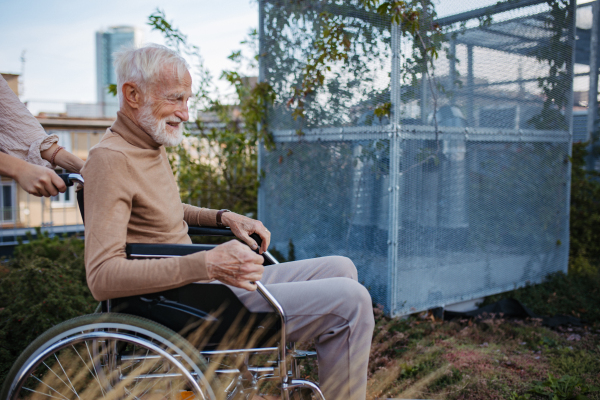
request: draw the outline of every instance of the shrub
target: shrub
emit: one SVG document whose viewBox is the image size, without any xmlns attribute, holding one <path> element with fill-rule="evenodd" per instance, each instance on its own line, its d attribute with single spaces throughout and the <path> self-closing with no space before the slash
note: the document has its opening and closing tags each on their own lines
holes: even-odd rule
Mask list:
<svg viewBox="0 0 600 400">
<path fill-rule="evenodd" d="M 600 226 L 600 174 L 594 171 L 590 171 L 585 168 L 585 161 L 588 155 L 587 143 L 573 144 L 573 150 L 571 159 L 572 165 L 572 173 L 570 219 L 570 242 L 569 273 L 592 274 L 597 273 L 600 262 Z"/>
<path fill-rule="evenodd" d="M 0 380 L 1 382 L 14 361 L 30 342 L 46 330 L 59 323 L 76 316 L 93 312 L 97 304 L 87 287 L 84 263 L 83 241 L 76 238 L 66 238 L 61 240 L 57 237 L 51 238 L 38 232 L 38 239 L 32 240 L 27 244 L 22 244 L 16 247 L 13 258 L 5 261 L 0 276 Z"/>
</svg>

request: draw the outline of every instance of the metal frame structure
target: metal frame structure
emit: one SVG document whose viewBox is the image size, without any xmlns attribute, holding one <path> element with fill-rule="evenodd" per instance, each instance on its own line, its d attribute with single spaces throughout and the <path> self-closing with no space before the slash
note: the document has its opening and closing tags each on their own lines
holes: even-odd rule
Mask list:
<svg viewBox="0 0 600 400">
<path fill-rule="evenodd" d="M 343 143 L 361 143 L 365 141 L 389 141 L 389 181 L 386 180 L 388 196 L 387 259 L 386 274 L 387 295 L 385 299 L 379 297 L 376 301 L 384 303 L 386 311 L 395 316 L 422 310 L 418 307 L 410 307 L 410 298 L 407 306 L 400 309 L 396 305 L 400 303 L 398 285 L 401 278 L 399 261 L 399 244 L 402 238 L 399 229 L 401 209 L 406 201 L 402 193 L 402 173 L 399 165 L 407 144 L 416 141 L 438 141 L 446 143 L 462 143 L 463 147 L 471 143 L 510 143 L 553 144 L 564 146 L 567 155 L 571 155 L 572 126 L 567 129 L 548 130 L 532 129 L 528 127 L 506 128 L 464 127 L 438 126 L 438 130 L 427 122 L 428 111 L 421 107 L 421 125 L 405 122 L 398 111 L 403 102 L 403 89 L 400 79 L 391 78 L 389 91 L 392 111 L 389 123 L 373 126 L 345 126 L 302 129 L 302 136 L 298 136 L 296 127 L 271 129 L 274 139 L 278 146 L 285 146 L 295 152 L 295 144 L 307 150 L 312 144 Z M 537 77 L 523 79 L 499 80 L 483 84 L 474 80 L 474 47 L 494 49 L 531 56 L 534 47 L 546 44 L 533 36 L 529 38 L 514 32 L 514 26 L 520 25 L 527 29 L 538 29 L 547 33 L 544 14 L 528 14 L 510 18 L 504 17 L 490 27 L 457 27 L 460 23 L 487 16 L 510 12 L 520 13 L 519 9 L 545 4 L 545 0 L 516 0 L 437 19 L 441 26 L 454 27 L 461 33 L 449 43 L 450 53 L 454 53 L 458 43 L 467 47 L 465 87 L 460 90 L 466 98 L 467 118 L 472 123 L 474 103 L 479 96 L 502 100 L 502 93 L 475 93 L 478 87 L 533 83 L 538 81 Z M 400 75 L 403 42 L 400 36 L 398 27 L 393 25 L 391 29 L 390 57 L 392 78 Z M 259 218 L 268 222 L 274 207 L 280 207 L 271 198 L 267 188 L 271 178 L 267 171 L 259 189 Z M 259 32 L 260 54 L 266 54 L 264 18 L 266 6 L 285 7 L 280 3 L 264 0 L 259 3 Z M 568 232 L 566 237 L 561 236 L 559 241 L 567 250 L 561 250 L 560 270 L 566 271 L 568 248 Z M 560 223 L 568 228 L 569 190 L 567 185 Z M 267 72 L 269 61 L 267 55 L 259 59 L 259 80 L 268 80 Z M 259 150 L 259 173 L 266 169 L 270 155 L 262 146 Z M 377 16 L 357 10 L 347 16 L 365 21 L 371 20 Z M 571 26 L 563 28 L 568 32 L 568 40 L 575 44 L 575 23 L 574 18 Z M 490 292 L 469 293 L 454 300 L 462 301 L 480 297 Z M 318 7 L 333 13 L 341 6 L 325 2 Z M 571 114 L 573 99 L 571 94 L 566 111 L 566 120 L 572 124 Z M 448 62 L 449 76 L 453 76 L 456 70 L 453 57 Z M 574 57 L 571 63 L 567 63 L 567 75 L 573 76 Z M 437 304 L 429 304 L 428 308 L 449 304 L 437 299 Z M 292 180 L 295 172 L 281 170 L 279 174 L 286 173 Z M 569 12 L 574 13 L 576 3 L 571 0 Z M 494 293 L 510 289 L 504 286 L 495 289 Z M 424 83 L 421 91 L 427 95 L 428 89 Z M 518 101 L 524 105 L 529 101 L 524 98 Z M 531 99 L 531 104 L 539 103 L 539 99 Z M 482 40 L 481 35 L 488 35 L 488 40 Z M 494 43 L 494 36 L 503 39 Z M 570 183 L 570 171 L 565 178 Z M 515 47 L 514 43 L 519 41 L 521 47 Z M 277 210 L 281 214 L 285 210 Z"/>
</svg>

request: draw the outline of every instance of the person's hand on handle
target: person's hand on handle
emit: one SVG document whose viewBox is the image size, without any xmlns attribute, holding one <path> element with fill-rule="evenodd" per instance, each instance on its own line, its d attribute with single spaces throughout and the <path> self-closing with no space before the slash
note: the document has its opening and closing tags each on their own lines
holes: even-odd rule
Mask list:
<svg viewBox="0 0 600 400">
<path fill-rule="evenodd" d="M 255 282 L 260 280 L 264 271 L 263 262 L 263 257 L 255 253 L 247 246 L 235 240 L 220 245 L 206 252 L 205 256 L 205 260 L 209 278 L 218 280 L 223 283 L 252 291 L 256 290 L 256 286 Z"/>
<path fill-rule="evenodd" d="M 52 170 L 45 167 L 30 164 L 26 164 L 26 166 L 15 178 L 19 184 L 26 192 L 39 197 L 43 196 L 44 197 L 56 196 L 60 192 L 62 193 L 68 190 L 63 180 Z"/>
<path fill-rule="evenodd" d="M 270 241 L 271 234 L 264 226 L 261 221 L 255 220 L 245 216 L 231 212 L 226 212 L 222 214 L 221 218 L 224 225 L 229 227 L 236 237 L 248 244 L 253 250 L 258 250 L 260 254 L 264 253 L 268 248 Z M 258 245 L 255 240 L 249 236 L 254 233 L 258 234 L 262 238 L 262 243 L 259 250 Z"/>
<path fill-rule="evenodd" d="M 31 164 L 12 156 L 0 152 L 0 175 L 11 177 L 18 182 L 21 187 L 27 192 L 33 195 L 46 197 L 55 196 L 60 192 L 65 192 L 67 188 L 64 182 L 53 170 L 40 166 Z"/>
</svg>

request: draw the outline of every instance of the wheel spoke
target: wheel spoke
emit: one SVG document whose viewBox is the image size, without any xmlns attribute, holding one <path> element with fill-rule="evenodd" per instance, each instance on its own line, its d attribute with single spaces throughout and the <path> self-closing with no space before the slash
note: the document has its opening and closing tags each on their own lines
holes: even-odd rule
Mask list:
<svg viewBox="0 0 600 400">
<path fill-rule="evenodd" d="M 54 354 L 55 358 L 63 373 L 69 382 L 70 383 L 72 392 L 76 395 L 79 400 L 80 398 L 75 389 L 73 385 L 65 371 L 56 354 Z M 66 385 L 64 386 L 67 386 L 65 382 L 52 370 L 53 369 L 47 368 L 56 375 L 58 379 L 60 379 L 62 383 Z M 45 362 L 44 365 L 46 365 Z"/>
<path fill-rule="evenodd" d="M 36 375 L 31 374 L 31 377 L 38 381 L 49 388 L 50 389 L 57 393 L 65 399 L 67 400 L 69 399 L 57 390 L 52 387 L 35 376 Z M 30 390 L 32 390 L 28 388 L 26 388 L 24 389 Z"/>
<path fill-rule="evenodd" d="M 46 393 L 44 393 L 25 387 L 22 388 L 25 390 L 26 390 L 39 394 L 49 397 L 62 400 L 60 397 L 53 396 Z"/>
<path fill-rule="evenodd" d="M 100 387 L 101 393 L 102 391 L 102 396 L 105 397 L 106 395 L 102 386 L 102 385 L 99 380 L 93 373 L 86 362 L 83 359 L 77 350 L 74 346 L 71 346 L 75 351 L 83 363 L 86 367 L 90 374 L 98 383 Z M 86 341 L 86 345 L 87 347 L 87 343 Z M 88 351 L 89 353 L 89 348 Z"/>
</svg>

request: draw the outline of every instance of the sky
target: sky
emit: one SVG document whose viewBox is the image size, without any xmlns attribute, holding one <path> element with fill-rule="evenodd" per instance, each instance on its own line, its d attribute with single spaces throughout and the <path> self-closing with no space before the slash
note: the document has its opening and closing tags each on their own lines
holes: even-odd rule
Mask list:
<svg viewBox="0 0 600 400">
<path fill-rule="evenodd" d="M 96 101 L 96 75 L 95 32 L 116 25 L 132 25 L 142 28 L 144 42 L 163 43 L 162 36 L 157 32 L 152 32 L 147 24 L 148 16 L 158 8 L 164 11 L 168 20 L 188 36 L 190 42 L 199 46 L 206 65 L 214 77 L 218 77 L 223 69 L 231 68 L 233 64 L 226 58 L 232 51 L 244 47 L 238 43 L 243 40 L 250 29 L 258 26 L 257 2 L 249 0 L 90 0 L 0 0 L 0 73 L 21 73 L 21 54 L 25 49 L 24 92 L 20 99 L 29 102 L 29 108 L 35 114 L 40 111 L 62 111 L 65 102 L 77 102 L 92 103 Z"/>
<path fill-rule="evenodd" d="M 0 73 L 21 73 L 21 54 L 25 50 L 24 89 L 21 99 L 28 102 L 29 109 L 35 114 L 41 111 L 64 111 L 64 102 L 94 103 L 96 99 L 95 32 L 116 25 L 132 25 L 142 28 L 145 42 L 163 43 L 162 36 L 156 32 L 152 32 L 147 24 L 148 16 L 158 8 L 164 10 L 169 21 L 190 37 L 190 42 L 199 46 L 206 65 L 214 77 L 218 77 L 223 69 L 233 67 L 227 56 L 233 51 L 243 47 L 239 44 L 251 28 L 256 28 L 258 24 L 257 0 L 40 0 L 0 0 Z M 438 15 L 443 16 L 495 3 L 498 0 L 437 0 Z M 223 82 L 220 89 L 227 87 Z M 583 4 L 589 0 L 579 0 Z"/>
</svg>

